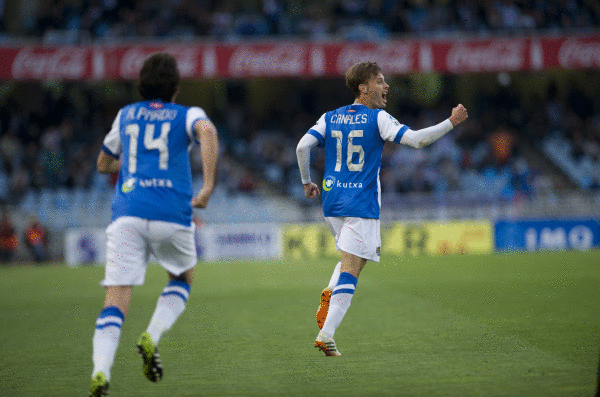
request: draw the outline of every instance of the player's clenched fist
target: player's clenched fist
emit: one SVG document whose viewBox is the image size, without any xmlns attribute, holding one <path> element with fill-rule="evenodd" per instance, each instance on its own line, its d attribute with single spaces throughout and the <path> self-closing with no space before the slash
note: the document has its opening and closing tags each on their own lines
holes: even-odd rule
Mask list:
<svg viewBox="0 0 600 397">
<path fill-rule="evenodd" d="M 310 183 L 304 184 L 305 197 L 308 198 L 314 198 L 318 195 L 321 194 L 317 185 L 311 182 Z"/>
<path fill-rule="evenodd" d="M 454 127 L 467 119 L 468 115 L 466 108 L 461 104 L 460 103 L 457 107 L 453 108 L 452 113 L 452 114 L 449 119 L 452 124 Z"/>
<path fill-rule="evenodd" d="M 212 193 L 212 189 L 205 187 L 204 186 L 192 200 L 191 203 L 194 208 L 206 208 L 208 204 L 208 202 Z"/>
</svg>

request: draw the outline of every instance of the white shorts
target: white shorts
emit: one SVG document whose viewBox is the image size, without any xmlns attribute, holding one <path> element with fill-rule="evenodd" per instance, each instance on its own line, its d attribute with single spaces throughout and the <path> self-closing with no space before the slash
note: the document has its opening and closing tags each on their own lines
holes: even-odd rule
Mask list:
<svg viewBox="0 0 600 397">
<path fill-rule="evenodd" d="M 197 263 L 197 258 L 194 237 L 195 226 L 193 224 L 188 227 L 171 222 L 155 221 L 134 217 L 119 217 L 106 228 L 107 240 L 107 261 L 105 269 L 105 276 L 100 285 L 105 286 L 120 286 L 139 285 L 143 284 L 150 254 L 153 254 L 159 264 L 170 273 L 177 276 L 194 267 Z"/>
<path fill-rule="evenodd" d="M 375 219 L 352 217 L 324 217 L 335 239 L 337 250 L 346 252 L 371 261 L 379 262 L 380 258 L 381 237 L 380 234 L 380 219 Z"/>
</svg>

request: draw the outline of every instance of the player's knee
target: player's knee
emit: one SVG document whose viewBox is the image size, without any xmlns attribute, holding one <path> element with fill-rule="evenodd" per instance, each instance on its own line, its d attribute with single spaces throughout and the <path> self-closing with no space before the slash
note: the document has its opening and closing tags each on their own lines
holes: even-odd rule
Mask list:
<svg viewBox="0 0 600 397">
<path fill-rule="evenodd" d="M 194 274 L 192 269 L 186 271 L 179 275 L 175 275 L 171 273 L 169 273 L 169 277 L 171 281 L 177 281 L 184 282 L 190 285 L 192 284 Z"/>
</svg>

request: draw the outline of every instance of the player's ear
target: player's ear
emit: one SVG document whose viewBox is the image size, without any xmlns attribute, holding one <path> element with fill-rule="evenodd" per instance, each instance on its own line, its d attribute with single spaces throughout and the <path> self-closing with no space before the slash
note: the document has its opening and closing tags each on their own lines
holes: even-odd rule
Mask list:
<svg viewBox="0 0 600 397">
<path fill-rule="evenodd" d="M 178 85 L 175 91 L 171 100 L 171 102 L 175 102 L 175 100 L 180 91 L 180 87 Z"/>
<path fill-rule="evenodd" d="M 358 86 L 360 94 L 367 94 L 368 90 L 367 84 L 365 84 L 363 83 Z"/>
</svg>

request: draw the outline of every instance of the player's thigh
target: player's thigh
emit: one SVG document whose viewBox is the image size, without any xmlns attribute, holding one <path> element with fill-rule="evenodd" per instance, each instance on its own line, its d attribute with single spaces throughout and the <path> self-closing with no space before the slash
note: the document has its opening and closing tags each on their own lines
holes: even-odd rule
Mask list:
<svg viewBox="0 0 600 397">
<path fill-rule="evenodd" d="M 343 226 L 340 231 L 338 239 L 336 243 L 340 250 L 368 260 L 379 262 L 381 241 L 380 232 L 380 223 L 379 219 L 374 219 L 350 217 L 345 217 Z"/>
<path fill-rule="evenodd" d="M 147 241 L 145 235 L 146 223 L 147 221 L 140 218 L 130 217 L 119 217 L 106 228 L 107 240 L 107 245 L 105 277 L 101 284 L 104 286 L 118 286 L 139 285 L 143 284 L 147 265 L 148 253 Z"/>
<path fill-rule="evenodd" d="M 151 221 L 149 229 L 150 237 L 150 250 L 160 265 L 166 270 L 173 275 L 178 276 L 191 269 L 196 265 L 197 261 L 196 249 L 194 237 L 195 233 L 195 226 L 184 226 L 172 222 L 156 221 Z"/>
</svg>

